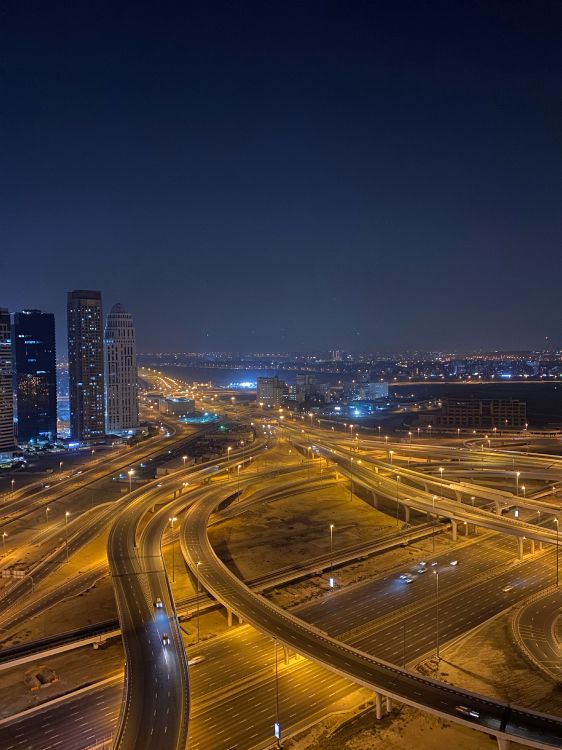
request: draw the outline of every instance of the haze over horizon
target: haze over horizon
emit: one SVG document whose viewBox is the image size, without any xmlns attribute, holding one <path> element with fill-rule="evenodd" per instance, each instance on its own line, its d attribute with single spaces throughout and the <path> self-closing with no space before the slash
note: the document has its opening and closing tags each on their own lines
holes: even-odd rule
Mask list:
<svg viewBox="0 0 562 750">
<path fill-rule="evenodd" d="M 106 313 L 119 300 L 134 315 L 140 351 L 229 351 L 542 349 L 547 335 L 554 346 L 562 345 L 560 333 L 562 103 L 562 7 L 559 2 L 458 2 L 336 3 L 163 4 L 157 11 L 148 3 L 13 4 L 4 15 L 3 155 L 0 304 L 15 310 L 34 307 L 56 312 L 59 350 L 66 350 L 66 291 L 77 288 L 101 289 Z"/>
</svg>

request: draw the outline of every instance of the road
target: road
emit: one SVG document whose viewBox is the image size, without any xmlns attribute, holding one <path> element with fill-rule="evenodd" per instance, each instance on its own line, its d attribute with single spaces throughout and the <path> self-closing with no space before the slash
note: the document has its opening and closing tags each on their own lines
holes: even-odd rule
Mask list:
<svg viewBox="0 0 562 750">
<path fill-rule="evenodd" d="M 517 642 L 521 644 L 523 651 L 527 657 L 543 671 L 559 684 L 562 682 L 562 649 L 557 631 L 562 613 L 562 594 L 560 588 L 555 588 L 533 598 L 517 612 L 513 619 L 513 626 Z"/>
<path fill-rule="evenodd" d="M 192 570 L 198 568 L 200 578 L 207 589 L 226 606 L 242 616 L 245 621 L 315 662 L 367 688 L 456 722 L 493 734 L 501 740 L 523 738 L 526 743 L 538 748 L 561 747 L 562 721 L 550 716 L 544 716 L 464 691 L 401 669 L 329 637 L 326 633 L 281 609 L 250 590 L 221 562 L 212 549 L 207 534 L 208 519 L 220 500 L 211 496 L 195 502 L 186 513 L 181 539 L 182 552 Z M 464 706 L 475 712 L 475 717 L 470 721 L 459 711 L 458 706 Z"/>
</svg>

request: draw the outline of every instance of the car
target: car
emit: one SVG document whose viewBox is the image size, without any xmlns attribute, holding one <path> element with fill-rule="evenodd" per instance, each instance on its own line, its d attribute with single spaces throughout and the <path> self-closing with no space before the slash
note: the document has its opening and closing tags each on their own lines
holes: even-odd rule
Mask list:
<svg viewBox="0 0 562 750">
<path fill-rule="evenodd" d="M 410 576 L 406 576 L 405 581 L 405 583 L 409 584 L 413 582 L 414 579 L 411 577 Z"/>
<path fill-rule="evenodd" d="M 408 574 L 402 574 L 398 577 L 402 580 L 406 580 L 409 577 Z"/>
<path fill-rule="evenodd" d="M 458 564 L 458 560 L 455 559 L 455 560 L 450 561 L 450 565 L 453 566 L 457 566 Z"/>
<path fill-rule="evenodd" d="M 198 655 L 188 659 L 188 666 L 192 666 L 197 664 L 200 663 L 205 660 L 205 656 L 203 655 Z"/>
<path fill-rule="evenodd" d="M 426 572 L 427 570 L 428 569 L 424 567 L 420 567 L 414 570 L 418 574 L 422 574 Z"/>
<path fill-rule="evenodd" d="M 154 603 L 154 607 L 157 609 L 163 608 L 163 603 L 160 597 L 157 597 Z"/>
<path fill-rule="evenodd" d="M 421 566 L 426 566 L 427 564 L 427 562 L 425 561 L 420 561 L 419 564 Z"/>
<path fill-rule="evenodd" d="M 473 709 L 471 709 L 465 706 L 456 706 L 455 710 L 459 713 L 471 718 L 478 719 L 480 716 L 479 712 Z"/>
<path fill-rule="evenodd" d="M 507 584 L 502 588 L 502 592 L 506 592 L 505 593 L 512 591 L 514 587 L 512 584 Z"/>
<path fill-rule="evenodd" d="M 433 561 L 431 564 L 432 567 L 434 567 L 438 565 L 438 562 L 437 561 Z"/>
<path fill-rule="evenodd" d="M 168 646 L 170 642 L 170 639 L 168 634 L 166 633 L 164 633 L 162 637 L 162 640 L 163 646 Z"/>
</svg>

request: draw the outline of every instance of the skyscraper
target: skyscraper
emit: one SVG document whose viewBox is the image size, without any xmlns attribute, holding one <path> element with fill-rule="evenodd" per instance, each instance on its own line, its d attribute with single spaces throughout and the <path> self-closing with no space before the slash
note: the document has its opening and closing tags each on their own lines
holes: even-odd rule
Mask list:
<svg viewBox="0 0 562 750">
<path fill-rule="evenodd" d="M 102 301 L 100 291 L 76 290 L 68 293 L 67 313 L 68 317 L 68 344 L 70 415 L 71 436 L 75 440 L 86 442 L 104 436 L 104 371 Z"/>
<path fill-rule="evenodd" d="M 124 432 L 138 427 L 138 395 L 135 330 L 131 316 L 119 302 L 113 306 L 106 320 L 105 335 L 106 426 L 106 432 Z"/>
<path fill-rule="evenodd" d="M 0 307 L 0 454 L 12 454 L 15 448 L 13 413 L 13 358 L 11 336 L 10 316 L 8 310 Z"/>
<path fill-rule="evenodd" d="M 55 323 L 53 314 L 34 310 L 26 310 L 14 314 L 14 342 L 17 407 L 17 442 L 27 442 L 31 439 L 41 437 L 55 440 L 57 432 L 56 376 Z"/>
</svg>

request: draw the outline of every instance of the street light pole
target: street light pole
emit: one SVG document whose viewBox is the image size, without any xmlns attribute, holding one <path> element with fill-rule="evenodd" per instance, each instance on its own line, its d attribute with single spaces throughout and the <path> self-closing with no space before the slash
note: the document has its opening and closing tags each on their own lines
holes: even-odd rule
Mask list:
<svg viewBox="0 0 562 750">
<path fill-rule="evenodd" d="M 128 473 L 129 485 L 129 493 L 131 493 L 132 489 L 132 478 L 134 471 L 133 469 L 129 469 L 127 473 Z"/>
<path fill-rule="evenodd" d="M 199 602 L 200 586 L 199 571 L 199 567 L 202 563 L 199 560 L 196 565 L 197 592 L 196 602 L 197 614 L 197 644 L 200 639 L 200 607 Z"/>
<path fill-rule="evenodd" d="M 435 551 L 435 500 L 437 499 L 437 495 L 433 495 L 432 500 L 433 507 L 432 526 L 432 548 L 433 554 Z"/>
<path fill-rule="evenodd" d="M 5 541 L 8 534 L 6 533 L 8 532 L 3 532 L 2 535 L 3 549 L 3 553 L 5 557 L 6 554 L 6 541 Z"/>
<path fill-rule="evenodd" d="M 69 511 L 65 511 L 65 540 L 66 558 L 67 563 L 69 558 L 68 549 L 68 519 L 70 514 Z"/>
<path fill-rule="evenodd" d="M 519 496 L 519 483 L 520 471 L 517 471 L 516 474 L 516 496 Z"/>
<path fill-rule="evenodd" d="M 439 638 L 439 577 L 439 571 L 435 570 L 434 573 L 436 577 L 436 613 L 437 617 L 436 638 L 436 650 L 437 660 L 440 661 Z"/>
<path fill-rule="evenodd" d="M 172 582 L 175 583 L 175 543 L 174 528 L 174 524 L 177 520 L 177 517 L 170 517 L 169 519 L 171 527 L 172 533 Z"/>
<path fill-rule="evenodd" d="M 329 585 L 331 589 L 334 585 L 333 572 L 333 535 L 334 525 L 335 524 L 331 523 L 329 529 L 330 527 L 330 570 Z"/>
<path fill-rule="evenodd" d="M 352 501 L 353 497 L 353 465 L 354 459 L 352 456 L 350 459 L 350 502 Z"/>
<path fill-rule="evenodd" d="M 441 481 L 441 500 L 443 500 L 443 486 L 442 482 L 443 478 L 444 467 L 440 467 L 439 469 Z"/>
<path fill-rule="evenodd" d="M 556 586 L 558 586 L 558 553 L 559 531 L 560 531 L 559 526 L 558 517 L 556 516 L 554 520 L 554 522 L 556 525 Z"/>
<path fill-rule="evenodd" d="M 275 638 L 275 699 L 276 701 L 275 712 L 274 735 L 277 741 L 277 746 L 281 748 L 281 730 L 279 716 L 279 692 L 278 669 L 278 644 Z"/>
</svg>

